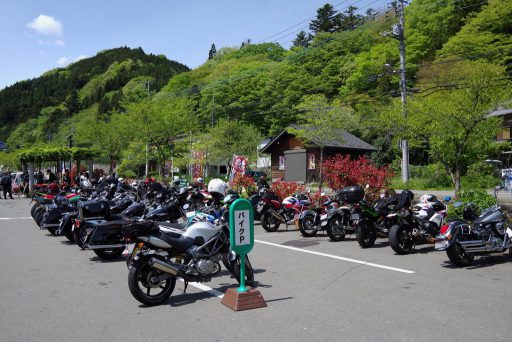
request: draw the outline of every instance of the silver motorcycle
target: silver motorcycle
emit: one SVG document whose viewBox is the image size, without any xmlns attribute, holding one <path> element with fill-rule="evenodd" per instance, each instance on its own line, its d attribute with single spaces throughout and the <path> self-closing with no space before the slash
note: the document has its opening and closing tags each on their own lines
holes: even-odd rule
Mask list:
<svg viewBox="0 0 512 342">
<path fill-rule="evenodd" d="M 174 223 L 143 221 L 123 228 L 123 235 L 132 243 L 129 253 L 129 265 L 128 284 L 131 294 L 140 302 L 146 305 L 157 305 L 166 301 L 173 292 L 177 278 L 182 277 L 185 283 L 185 290 L 189 282 L 206 282 L 221 272 L 221 261 L 227 269 L 240 283 L 240 257 L 230 249 L 229 234 L 229 227 L 225 224 L 219 225 L 207 221 L 191 222 L 183 228 Z M 251 286 L 254 282 L 254 274 L 252 266 L 246 255 L 245 266 L 245 284 Z"/>
</svg>

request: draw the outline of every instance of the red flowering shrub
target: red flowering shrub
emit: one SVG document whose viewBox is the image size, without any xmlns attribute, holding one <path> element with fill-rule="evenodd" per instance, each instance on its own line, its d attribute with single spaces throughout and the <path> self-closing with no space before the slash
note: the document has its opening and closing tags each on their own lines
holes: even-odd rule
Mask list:
<svg viewBox="0 0 512 342">
<path fill-rule="evenodd" d="M 349 155 L 344 156 L 338 155 L 323 162 L 323 176 L 326 181 L 333 190 L 337 190 L 349 185 L 359 185 L 363 187 L 369 184 L 369 188 L 365 192 L 371 196 L 378 194 L 383 189 L 387 187 L 393 175 L 387 166 L 379 169 L 370 160 L 363 156 L 355 160 L 351 160 Z"/>
<path fill-rule="evenodd" d="M 236 189 L 237 191 L 241 191 L 244 187 L 247 192 L 249 194 L 256 192 L 257 187 L 253 177 L 239 173 L 238 173 L 233 180 L 229 182 L 229 184 L 232 189 Z"/>
<path fill-rule="evenodd" d="M 320 207 L 329 197 L 324 193 L 317 191 L 318 192 L 313 192 L 309 194 L 309 196 L 310 202 L 312 207 Z"/>
<path fill-rule="evenodd" d="M 296 193 L 304 193 L 306 188 L 302 185 L 296 182 L 287 181 L 283 181 L 277 180 L 279 181 L 274 181 L 271 185 L 271 191 L 272 191 L 282 200 L 286 197 L 290 196 Z"/>
</svg>

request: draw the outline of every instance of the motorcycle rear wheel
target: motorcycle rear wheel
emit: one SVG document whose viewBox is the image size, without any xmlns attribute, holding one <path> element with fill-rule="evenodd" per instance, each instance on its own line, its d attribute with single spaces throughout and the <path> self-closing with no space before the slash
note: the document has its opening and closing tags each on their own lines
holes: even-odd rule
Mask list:
<svg viewBox="0 0 512 342">
<path fill-rule="evenodd" d="M 300 219 L 298 223 L 301 234 L 306 237 L 313 237 L 317 235 L 318 229 L 315 224 L 315 219 L 314 214 L 307 214 L 301 219 Z"/>
<path fill-rule="evenodd" d="M 332 217 L 327 224 L 326 230 L 329 237 L 331 241 L 335 241 L 336 242 L 344 240 L 345 237 L 347 232 L 345 228 L 344 227 L 344 223 L 349 221 L 344 219 L 346 218 L 339 215 L 335 215 L 337 216 Z"/>
<path fill-rule="evenodd" d="M 391 247 L 397 254 L 402 255 L 411 253 L 413 249 L 415 242 L 415 238 L 408 229 L 408 227 L 404 225 L 395 225 L 391 227 L 388 235 L 389 241 Z"/>
<path fill-rule="evenodd" d="M 157 258 L 163 260 L 163 258 L 152 255 L 146 255 L 133 264 L 129 269 L 128 278 L 128 286 L 133 297 L 143 304 L 150 306 L 159 305 L 166 301 L 170 296 L 175 288 L 176 278 L 173 274 L 168 276 L 170 277 L 157 283 L 151 278 L 165 273 L 154 268 L 150 267 L 149 263 L 152 258 Z M 156 291 L 161 290 L 161 291 L 151 294 L 152 288 Z"/>
<path fill-rule="evenodd" d="M 79 247 L 83 249 L 86 236 L 86 234 L 85 229 L 78 228 L 75 228 L 74 232 L 73 230 L 73 237 L 74 241 Z"/>
<path fill-rule="evenodd" d="M 122 248 L 102 249 L 97 249 L 93 250 L 95 254 L 99 257 L 104 260 L 113 260 L 119 258 L 122 254 L 125 248 L 126 247 L 120 247 Z"/>
<path fill-rule="evenodd" d="M 358 223 L 356 230 L 356 238 L 359 244 L 363 248 L 369 248 L 373 246 L 376 240 L 377 236 L 376 230 L 371 223 L 366 220 L 363 220 Z"/>
<path fill-rule="evenodd" d="M 276 232 L 279 227 L 281 223 L 267 211 L 261 214 L 261 224 L 264 229 L 268 232 Z"/>
<path fill-rule="evenodd" d="M 446 249 L 446 253 L 451 262 L 455 265 L 460 267 L 464 267 L 468 266 L 472 264 L 474 260 L 474 255 L 469 254 L 465 253 L 462 247 L 456 240 L 453 244 Z"/>
</svg>

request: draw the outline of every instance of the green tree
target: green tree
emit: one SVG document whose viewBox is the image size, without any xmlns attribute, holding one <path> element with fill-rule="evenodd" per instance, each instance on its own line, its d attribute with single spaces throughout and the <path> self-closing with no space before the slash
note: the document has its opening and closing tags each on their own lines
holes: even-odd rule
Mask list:
<svg viewBox="0 0 512 342">
<path fill-rule="evenodd" d="M 482 62 L 463 62 L 453 65 L 434 65 L 431 69 L 422 71 L 419 75 L 422 79 L 436 77 L 435 81 L 450 87 L 438 87 L 433 90 L 442 89 L 425 97 L 416 97 L 411 103 L 408 121 L 412 128 L 412 139 L 417 135 L 427 137 L 430 145 L 430 154 L 434 160 L 440 162 L 451 176 L 456 192 L 460 190 L 460 182 L 469 165 L 488 156 L 489 151 L 493 149 L 492 144 L 500 127 L 501 119 L 496 117 L 489 117 L 488 114 L 509 99 L 511 95 L 509 81 L 502 85 L 500 80 L 504 74 L 504 68 Z"/>
<path fill-rule="evenodd" d="M 297 35 L 295 40 L 293 42 L 293 46 L 296 47 L 300 47 L 304 48 L 308 47 L 312 39 L 312 35 L 307 33 L 304 31 L 300 31 Z"/>
<path fill-rule="evenodd" d="M 199 139 L 200 142 L 198 147 L 208 152 L 209 160 L 226 160 L 230 161 L 233 156 L 238 155 L 246 156 L 250 160 L 255 160 L 256 158 L 258 144 L 263 140 L 261 134 L 254 126 L 245 123 L 236 119 L 221 118 L 216 122 L 215 126 L 210 128 L 207 133 L 203 134 Z"/>
<path fill-rule="evenodd" d="M 186 143 L 182 138 L 195 128 L 196 123 L 190 115 L 190 109 L 188 99 L 170 99 L 162 97 L 152 99 L 144 99 L 139 102 L 127 104 L 125 108 L 127 112 L 120 114 L 119 123 L 120 128 L 124 131 L 125 136 L 129 136 L 131 140 L 137 140 L 143 142 L 147 147 L 147 152 L 150 158 L 154 159 L 158 164 L 160 168 L 160 175 L 163 179 L 165 167 L 165 161 L 170 159 L 176 153 L 183 153 Z M 170 146 L 171 142 L 175 145 L 171 150 Z"/>
<path fill-rule="evenodd" d="M 323 179 L 322 175 L 323 153 L 324 147 L 334 140 L 339 141 L 343 141 L 342 130 L 353 130 L 357 125 L 357 121 L 351 108 L 346 106 L 342 106 L 338 103 L 329 103 L 325 96 L 320 94 L 308 95 L 304 96 L 300 104 L 294 108 L 301 112 L 298 116 L 298 122 L 301 128 L 290 128 L 289 131 L 296 136 L 306 144 L 320 147 L 320 166 L 319 187 L 321 191 Z"/>
<path fill-rule="evenodd" d="M 327 3 L 322 7 L 317 10 L 316 18 L 311 21 L 309 28 L 312 32 L 316 33 L 321 32 L 325 32 L 332 33 L 338 30 L 340 27 L 342 17 L 341 14 L 336 11 L 332 5 Z"/>
<path fill-rule="evenodd" d="M 213 58 L 216 54 L 217 52 L 216 47 L 214 43 L 213 42 L 209 51 L 208 60 L 214 59 Z"/>
<path fill-rule="evenodd" d="M 70 94 L 66 97 L 65 106 L 67 109 L 69 117 L 70 116 L 76 113 L 80 110 L 80 103 L 79 101 L 78 90 L 74 87 Z"/>
</svg>

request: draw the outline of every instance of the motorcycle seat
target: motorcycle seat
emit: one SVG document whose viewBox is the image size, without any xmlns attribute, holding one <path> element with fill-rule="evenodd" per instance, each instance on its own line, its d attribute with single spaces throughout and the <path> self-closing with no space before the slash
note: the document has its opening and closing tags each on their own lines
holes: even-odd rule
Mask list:
<svg viewBox="0 0 512 342">
<path fill-rule="evenodd" d="M 177 249 L 180 250 L 184 251 L 191 247 L 194 244 L 195 240 L 191 238 L 181 236 L 178 238 L 179 237 L 174 237 L 172 236 L 168 233 L 161 231 L 160 235 L 160 239 L 161 239 L 168 243 Z"/>
</svg>

